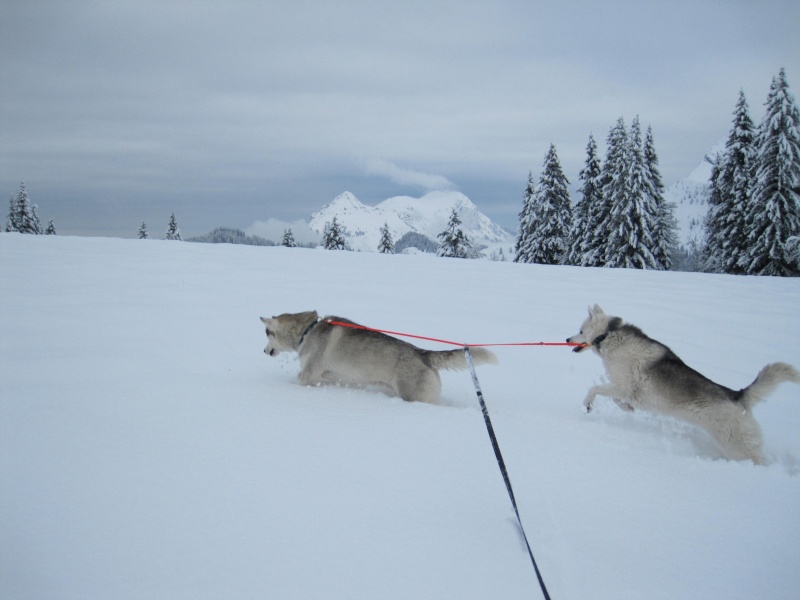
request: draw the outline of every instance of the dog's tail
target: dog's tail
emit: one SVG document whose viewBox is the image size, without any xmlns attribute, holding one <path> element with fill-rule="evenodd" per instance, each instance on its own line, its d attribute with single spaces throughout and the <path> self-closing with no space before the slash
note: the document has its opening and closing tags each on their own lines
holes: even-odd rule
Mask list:
<svg viewBox="0 0 800 600">
<path fill-rule="evenodd" d="M 794 382 L 800 384 L 800 374 L 793 366 L 779 362 L 766 365 L 759 373 L 754 381 L 748 387 L 741 390 L 743 403 L 749 408 L 761 401 L 765 400 L 780 383 L 785 382 Z"/>
<path fill-rule="evenodd" d="M 456 350 L 442 351 L 427 351 L 425 355 L 425 361 L 431 367 L 436 369 L 455 370 L 464 370 L 468 368 L 468 364 L 466 359 L 465 350 L 461 349 Z M 470 349 L 470 353 L 475 365 L 488 364 L 497 364 L 498 360 L 494 353 L 484 348 L 479 347 Z"/>
</svg>

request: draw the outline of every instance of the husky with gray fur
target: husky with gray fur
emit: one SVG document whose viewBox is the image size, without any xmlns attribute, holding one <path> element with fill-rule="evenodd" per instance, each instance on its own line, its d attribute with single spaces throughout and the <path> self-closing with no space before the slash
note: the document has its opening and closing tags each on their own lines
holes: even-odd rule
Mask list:
<svg viewBox="0 0 800 600">
<path fill-rule="evenodd" d="M 648 337 L 637 327 L 624 323 L 621 318 L 606 315 L 599 306 L 595 304 L 577 335 L 571 337 L 566 341 L 580 344 L 573 352 L 580 352 L 590 347 L 600 356 L 611 382 L 591 387 L 583 403 L 587 412 L 591 411 L 595 397 L 599 395 L 610 397 L 624 411 L 640 409 L 681 419 L 704 429 L 712 435 L 727 458 L 734 460 L 751 460 L 756 464 L 763 464 L 761 430 L 752 413 L 753 405 L 765 399 L 779 383 L 788 381 L 800 383 L 800 375 L 796 369 L 786 363 L 775 363 L 765 366 L 750 385 L 742 390 L 736 391 L 717 384 L 689 367 L 666 346 Z"/>
<path fill-rule="evenodd" d="M 340 317 L 330 316 L 320 319 L 316 310 L 260 319 L 265 324 L 268 344 L 263 352 L 271 356 L 290 351 L 297 351 L 301 367 L 298 377 L 302 385 L 333 383 L 357 386 L 377 386 L 407 401 L 437 402 L 441 389 L 439 369 L 459 370 L 468 368 L 464 350 L 438 351 L 424 350 L 406 342 L 375 331 L 330 324 L 328 320 L 357 325 L 351 321 Z M 470 349 L 475 365 L 497 362 L 495 355 L 483 348 Z"/>
</svg>

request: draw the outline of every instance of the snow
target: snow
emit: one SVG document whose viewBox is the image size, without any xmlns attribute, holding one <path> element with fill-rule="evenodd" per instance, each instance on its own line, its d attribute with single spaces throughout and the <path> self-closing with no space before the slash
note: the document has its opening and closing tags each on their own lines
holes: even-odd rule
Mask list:
<svg viewBox="0 0 800 600">
<path fill-rule="evenodd" d="M 0 351 L 0 598 L 208 598 L 541 598 L 492 450 L 468 372 L 443 372 L 442 405 L 409 404 L 373 391 L 336 387 L 303 387 L 296 382 L 297 359 L 266 357 L 260 316 L 311 309 L 345 316 L 370 326 L 465 342 L 560 341 L 577 332 L 589 303 L 599 303 L 672 347 L 687 363 L 728 387 L 745 387 L 767 361 L 798 362 L 800 279 L 561 267 L 399 255 L 156 241 L 0 234 L 0 308 L 4 322 Z M 478 375 L 510 475 L 528 537 L 553 599 L 796 598 L 800 596 L 800 388 L 786 383 L 754 411 L 764 431 L 767 466 L 725 461 L 706 434 L 683 424 L 640 413 L 627 414 L 602 397 L 588 416 L 580 406 L 587 389 L 605 377 L 598 357 L 564 348 L 498 347 L 499 366 L 478 367 Z"/>
</svg>

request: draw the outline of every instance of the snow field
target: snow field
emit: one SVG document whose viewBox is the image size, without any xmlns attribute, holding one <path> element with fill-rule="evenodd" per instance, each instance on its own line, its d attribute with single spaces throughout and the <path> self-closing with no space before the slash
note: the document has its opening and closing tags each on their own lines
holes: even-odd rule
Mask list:
<svg viewBox="0 0 800 600">
<path fill-rule="evenodd" d="M 298 385 L 296 359 L 263 355 L 266 339 L 258 317 L 310 309 L 351 318 L 368 326 L 472 343 L 562 340 L 576 332 L 590 303 L 597 302 L 672 347 L 690 365 L 728 387 L 745 387 L 767 361 L 798 362 L 800 280 L 527 265 L 408 256 L 148 241 L 4 235 L 0 239 L 0 308 L 4 321 L 0 359 L 0 597 L 17 598 L 536 598 L 540 594 L 496 465 L 468 372 L 443 372 L 442 406 L 409 404 L 373 391 Z M 552 598 L 796 598 L 800 593 L 800 467 L 800 388 L 786 383 L 754 411 L 764 431 L 767 467 L 724 461 L 707 435 L 679 422 L 623 411 L 602 397 L 589 416 L 580 407 L 587 388 L 604 377 L 599 358 L 561 348 L 500 348 L 500 364 L 477 369 L 534 553 Z M 414 341 L 422 347 L 446 349 L 432 342 Z"/>
</svg>

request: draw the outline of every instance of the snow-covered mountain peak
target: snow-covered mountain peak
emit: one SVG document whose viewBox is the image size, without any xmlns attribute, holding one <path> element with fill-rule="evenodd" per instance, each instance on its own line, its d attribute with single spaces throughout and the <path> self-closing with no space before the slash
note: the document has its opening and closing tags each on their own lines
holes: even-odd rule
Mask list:
<svg viewBox="0 0 800 600">
<path fill-rule="evenodd" d="M 386 224 L 395 242 L 408 232 L 419 233 L 433 240 L 446 229 L 451 214 L 454 208 L 459 215 L 464 232 L 477 244 L 492 245 L 513 243 L 513 236 L 507 232 L 478 210 L 475 204 L 464 194 L 454 191 L 433 191 L 419 198 L 400 196 L 390 198 L 373 207 L 364 204 L 351 192 L 344 192 L 312 216 L 308 226 L 313 230 L 321 233 L 327 223 L 336 218 L 350 247 L 355 250 L 372 252 L 377 250 L 380 238 L 380 230 Z"/>
</svg>

